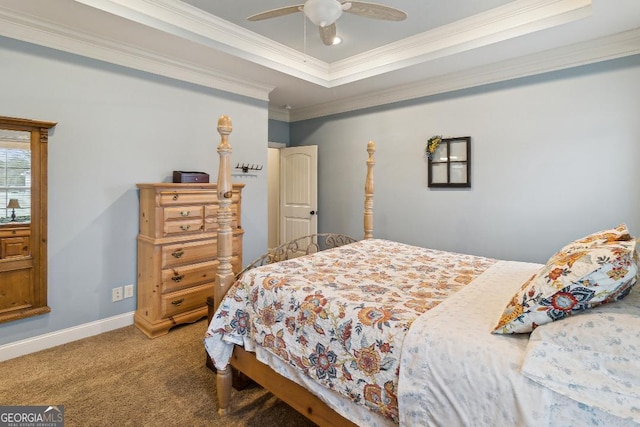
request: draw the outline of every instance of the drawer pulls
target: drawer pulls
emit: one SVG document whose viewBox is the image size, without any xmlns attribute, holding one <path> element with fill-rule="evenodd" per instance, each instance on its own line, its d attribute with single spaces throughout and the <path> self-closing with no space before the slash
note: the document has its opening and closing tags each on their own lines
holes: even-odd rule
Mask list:
<svg viewBox="0 0 640 427">
<path fill-rule="evenodd" d="M 184 252 L 181 248 L 180 250 L 173 251 L 171 255 L 175 258 L 178 259 L 182 257 L 184 253 Z"/>
<path fill-rule="evenodd" d="M 181 305 L 184 301 L 184 298 L 182 298 L 171 302 L 171 304 L 177 307 Z"/>
<path fill-rule="evenodd" d="M 180 195 L 176 194 L 173 196 L 173 200 L 175 201 L 178 200 L 179 196 Z"/>
<path fill-rule="evenodd" d="M 186 217 L 189 216 L 190 212 L 191 211 L 181 211 L 180 214 L 182 217 Z"/>
<path fill-rule="evenodd" d="M 181 225 L 180 228 L 184 231 L 185 231 L 189 230 L 191 226 L 189 225 Z"/>
<path fill-rule="evenodd" d="M 179 283 L 184 277 L 184 275 L 182 274 L 179 275 L 177 274 L 170 279 L 177 283 Z"/>
</svg>

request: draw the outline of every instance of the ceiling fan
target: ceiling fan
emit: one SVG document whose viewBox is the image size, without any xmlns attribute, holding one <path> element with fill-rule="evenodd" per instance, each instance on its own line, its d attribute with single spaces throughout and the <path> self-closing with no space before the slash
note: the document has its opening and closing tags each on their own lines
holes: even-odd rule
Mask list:
<svg viewBox="0 0 640 427">
<path fill-rule="evenodd" d="M 360 16 L 382 20 L 399 21 L 405 20 L 408 14 L 398 9 L 378 4 L 356 1 L 320 0 L 308 0 L 301 4 L 274 9 L 259 13 L 248 17 L 248 21 L 257 21 L 291 14 L 301 12 L 313 23 L 319 27 L 320 35 L 322 42 L 326 45 L 332 45 L 336 36 L 336 20 L 345 12 Z"/>
</svg>

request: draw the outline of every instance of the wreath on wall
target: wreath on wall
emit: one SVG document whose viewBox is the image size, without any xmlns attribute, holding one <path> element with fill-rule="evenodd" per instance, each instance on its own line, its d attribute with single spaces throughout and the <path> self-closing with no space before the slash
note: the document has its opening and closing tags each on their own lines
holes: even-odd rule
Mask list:
<svg viewBox="0 0 640 427">
<path fill-rule="evenodd" d="M 440 135 L 435 135 L 428 139 L 428 140 L 425 147 L 425 152 L 430 161 L 431 160 L 432 160 L 434 154 L 440 144 L 442 140 L 442 136 Z"/>
</svg>

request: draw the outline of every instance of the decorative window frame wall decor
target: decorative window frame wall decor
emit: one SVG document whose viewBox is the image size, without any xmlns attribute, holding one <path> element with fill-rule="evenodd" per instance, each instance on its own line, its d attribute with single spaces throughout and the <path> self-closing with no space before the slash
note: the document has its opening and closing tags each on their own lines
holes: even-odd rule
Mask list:
<svg viewBox="0 0 640 427">
<path fill-rule="evenodd" d="M 471 137 L 467 136 L 463 137 L 445 138 L 435 137 L 429 140 L 426 148 L 428 159 L 428 188 L 471 188 L 471 151 L 470 147 Z M 435 138 L 441 139 L 439 143 L 435 144 L 431 141 Z"/>
</svg>

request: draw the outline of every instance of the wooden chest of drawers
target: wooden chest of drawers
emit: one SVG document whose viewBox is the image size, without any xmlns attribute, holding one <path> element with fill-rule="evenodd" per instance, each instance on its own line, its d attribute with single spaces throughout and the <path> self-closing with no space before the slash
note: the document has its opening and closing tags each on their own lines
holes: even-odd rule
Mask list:
<svg viewBox="0 0 640 427">
<path fill-rule="evenodd" d="M 161 183 L 157 184 L 137 184 L 140 191 L 140 231 L 138 237 L 138 262 L 137 309 L 134 317 L 135 325 L 148 336 L 153 338 L 167 333 L 171 327 L 179 324 L 193 322 L 207 316 L 206 298 L 213 295 L 218 264 L 217 255 L 217 217 L 218 205 L 216 184 Z M 235 274 L 242 269 L 242 245 L 243 231 L 241 225 L 241 191 L 244 184 L 234 184 L 231 204 L 233 237 L 232 266 Z"/>
<path fill-rule="evenodd" d="M 34 264 L 30 249 L 30 224 L 9 223 L 0 225 L 0 320 L 4 316 L 9 320 L 13 320 L 15 313 L 32 308 L 36 297 L 31 284 L 33 277 Z"/>
</svg>

